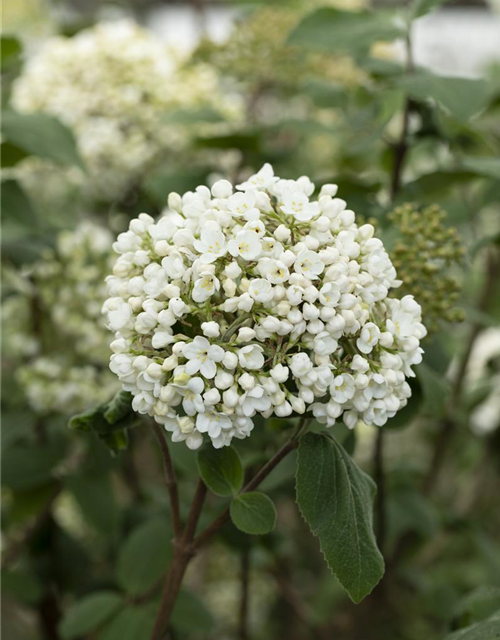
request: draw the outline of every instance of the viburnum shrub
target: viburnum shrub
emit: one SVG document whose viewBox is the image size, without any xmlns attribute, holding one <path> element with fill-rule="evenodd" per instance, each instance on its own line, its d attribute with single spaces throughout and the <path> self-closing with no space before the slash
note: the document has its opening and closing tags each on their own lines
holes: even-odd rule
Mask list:
<svg viewBox="0 0 500 640">
<path fill-rule="evenodd" d="M 131 221 L 128 231 L 120 234 L 113 247 L 119 256 L 107 281 L 110 296 L 102 308 L 114 333 L 110 366 L 132 398 L 132 410 L 153 417 L 153 427 L 161 445 L 167 473 L 175 541 L 173 562 L 169 570 L 153 638 L 163 637 L 189 559 L 229 518 L 245 533 L 262 534 L 272 530 L 277 516 L 270 498 L 254 490 L 285 455 L 298 446 L 297 499 L 302 514 L 320 540 L 326 561 L 355 602 L 371 591 L 383 574 L 383 561 L 371 530 L 371 509 L 375 486 L 327 431 L 340 419 L 351 429 L 360 421 L 380 428 L 407 403 L 412 391 L 405 378 L 413 376 L 412 366 L 422 361 L 421 339 L 426 335 L 419 304 L 409 294 L 400 299 L 390 294 L 401 284 L 386 250 L 370 224 L 357 225 L 354 212 L 337 195 L 337 185 L 325 184 L 314 198 L 315 186 L 305 175 L 296 180 L 279 179 L 269 164 L 235 188 L 226 179 L 181 195 L 170 193 L 168 211 L 157 221 L 145 213 Z M 298 419 L 292 435 L 243 487 L 243 468 L 231 440 L 251 437 L 255 416 Z M 162 426 L 175 442 L 184 441 L 191 450 L 203 447 L 197 459 L 201 478 L 185 527 L 181 525 L 173 465 Z M 207 487 L 220 496 L 232 496 L 232 503 L 211 525 L 195 536 Z M 101 409 L 105 419 L 117 413 L 110 407 Z M 306 434 L 315 417 L 316 431 Z"/>
<path fill-rule="evenodd" d="M 173 441 L 184 441 L 192 450 L 200 447 L 206 434 L 216 449 L 251 435 L 254 415 L 283 417 L 311 412 L 318 421 L 331 427 L 339 417 L 352 429 L 359 420 L 382 427 L 407 401 L 412 392 L 405 378 L 414 375 L 411 367 L 421 361 L 420 339 L 426 335 L 419 306 L 412 296 L 389 297 L 390 290 L 401 285 L 387 252 L 370 224 L 357 227 L 354 214 L 336 194 L 337 186 L 324 184 L 317 199 L 311 199 L 315 185 L 305 176 L 293 181 L 275 177 L 269 164 L 234 190 L 228 180 L 217 181 L 211 190 L 203 186 L 182 196 L 171 194 L 168 202 L 172 210 L 157 221 L 142 213 L 118 239 L 113 248 L 120 254 L 108 282 L 110 297 L 104 305 L 110 329 L 117 333 L 112 345 L 111 369 L 117 374 L 125 390 L 133 393 L 133 409 L 151 416 L 171 433 Z"/>
</svg>

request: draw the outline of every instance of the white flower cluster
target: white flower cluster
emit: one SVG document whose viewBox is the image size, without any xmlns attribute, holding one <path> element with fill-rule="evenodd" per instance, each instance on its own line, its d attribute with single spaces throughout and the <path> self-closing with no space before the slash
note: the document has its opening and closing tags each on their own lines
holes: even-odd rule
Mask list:
<svg viewBox="0 0 500 640">
<path fill-rule="evenodd" d="M 42 415 L 53 413 L 69 415 L 83 411 L 98 404 L 108 401 L 116 389 L 110 380 L 107 371 L 98 368 L 92 364 L 74 366 L 63 357 L 53 354 L 39 357 L 18 370 L 17 379 L 23 388 L 30 405 L 35 412 Z"/>
<path fill-rule="evenodd" d="M 291 181 L 277 178 L 268 163 L 256 174 L 235 188 L 226 180 L 217 181 L 211 189 L 201 186 L 183 196 L 173 193 L 169 198 L 170 212 L 156 222 L 148 214 L 141 214 L 117 240 L 113 247 L 120 255 L 108 280 L 110 297 L 103 306 L 110 329 L 116 333 L 110 367 L 118 376 L 124 388 L 134 394 L 133 409 L 150 415 L 172 433 L 172 439 L 197 449 L 206 433 L 217 449 L 251 433 L 254 414 L 282 417 L 311 411 L 318 420 L 331 427 L 340 416 L 350 428 L 360 420 L 380 427 L 406 404 L 411 391 L 405 379 L 423 356 L 418 342 L 425 336 L 420 307 L 410 295 L 400 300 L 387 297 L 390 289 L 400 284 L 388 255 L 370 224 L 357 227 L 354 212 L 346 208 L 346 202 L 336 197 L 337 185 L 324 184 L 317 199 L 311 199 L 315 188 L 307 176 Z"/>
<path fill-rule="evenodd" d="M 187 142 L 187 130 L 181 126 L 164 125 L 165 114 L 173 110 L 211 106 L 225 115 L 231 115 L 235 108 L 233 97 L 222 94 L 216 72 L 209 65 L 199 64 L 186 66 L 180 54 L 168 47 L 159 39 L 130 20 L 121 20 L 116 22 L 100 23 L 69 38 L 53 37 L 28 63 L 23 73 L 14 84 L 12 98 L 13 107 L 23 112 L 44 111 L 57 116 L 75 131 L 80 150 L 90 173 L 88 184 L 101 197 L 115 197 L 141 175 L 163 153 L 178 152 Z"/>
<path fill-rule="evenodd" d="M 74 231 L 66 231 L 59 234 L 56 248 L 48 250 L 27 270 L 23 289 L 9 299 L 6 312 L 17 310 L 18 316 L 6 319 L 18 338 L 16 342 L 31 344 L 31 353 L 22 352 L 17 354 L 25 363 L 17 369 L 16 376 L 34 410 L 39 413 L 76 413 L 109 398 L 117 389 L 116 379 L 107 368 L 109 336 L 100 311 L 106 292 L 104 276 L 112 266 L 112 235 L 108 230 L 92 222 L 84 222 Z M 20 303 L 24 303 L 23 317 L 19 317 Z"/>
</svg>

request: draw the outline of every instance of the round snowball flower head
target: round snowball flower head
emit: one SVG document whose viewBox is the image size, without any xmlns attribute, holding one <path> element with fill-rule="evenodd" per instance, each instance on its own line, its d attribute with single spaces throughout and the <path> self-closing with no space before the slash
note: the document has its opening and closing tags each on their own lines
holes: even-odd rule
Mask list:
<svg viewBox="0 0 500 640">
<path fill-rule="evenodd" d="M 324 185 L 314 198 L 315 186 L 305 175 L 296 180 L 279 179 L 269 164 L 234 188 L 226 180 L 182 195 L 170 194 L 168 211 L 157 221 L 145 213 L 131 221 L 129 231 L 120 234 L 113 247 L 119 256 L 107 281 L 110 296 L 102 308 L 115 335 L 110 366 L 133 397 L 134 410 L 151 416 L 171 433 L 172 439 L 196 450 L 206 438 L 218 449 L 252 434 L 254 415 L 282 417 L 309 412 L 327 427 L 342 419 L 352 429 L 359 421 L 381 427 L 406 404 L 411 392 L 406 378 L 414 376 L 412 367 L 422 360 L 420 341 L 426 334 L 420 307 L 412 296 L 390 297 L 390 291 L 401 284 L 385 248 L 369 224 L 357 226 L 354 213 L 337 194 L 336 185 Z"/>
<path fill-rule="evenodd" d="M 57 116 L 74 130 L 80 151 L 90 175 L 85 184 L 94 196 L 114 199 L 166 155 L 184 149 L 189 139 L 187 129 L 178 124 L 166 125 L 165 113 L 208 105 L 229 118 L 239 111 L 233 97 L 223 94 L 219 85 L 219 79 L 213 68 L 201 63 L 188 65 L 183 55 L 131 20 L 122 20 L 99 23 L 70 38 L 52 37 L 29 61 L 13 88 L 12 101 L 14 108 L 22 112 L 42 111 Z M 24 168 L 35 170 L 38 165 L 32 163 Z"/>
<path fill-rule="evenodd" d="M 106 293 L 103 279 L 113 265 L 112 246 L 113 238 L 109 230 L 88 219 L 75 229 L 59 232 L 54 248 L 45 249 L 37 260 L 11 276 L 15 287 L 2 309 L 2 319 L 13 335 L 8 334 L 9 352 L 13 359 L 11 368 L 16 369 L 16 377 L 31 407 L 39 414 L 70 414 L 82 411 L 97 402 L 104 402 L 119 388 L 119 383 L 106 367 L 109 338 L 100 310 Z"/>
</svg>

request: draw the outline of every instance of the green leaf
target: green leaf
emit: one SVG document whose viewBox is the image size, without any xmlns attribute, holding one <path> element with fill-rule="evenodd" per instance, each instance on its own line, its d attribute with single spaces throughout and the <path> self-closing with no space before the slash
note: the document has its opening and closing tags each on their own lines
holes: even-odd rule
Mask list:
<svg viewBox="0 0 500 640">
<path fill-rule="evenodd" d="M 79 154 L 73 134 L 69 128 L 53 116 L 43 113 L 24 114 L 8 111 L 3 114 L 2 123 L 2 132 L 4 139 L 30 154 L 49 159 L 59 164 L 66 165 L 77 165 L 83 168 L 83 164 Z"/>
<path fill-rule="evenodd" d="M 77 602 L 68 608 L 59 626 L 59 630 L 60 634 L 64 640 L 70 640 L 88 634 L 98 628 L 118 612 L 120 608 L 124 605 L 123 599 L 121 595 L 112 591 L 101 591 L 82 598 Z"/>
<path fill-rule="evenodd" d="M 500 158 L 492 157 L 469 156 L 461 158 L 461 165 L 467 170 L 474 172 L 481 176 L 500 180 Z"/>
<path fill-rule="evenodd" d="M 2 571 L 1 577 L 2 590 L 5 596 L 7 594 L 22 602 L 33 604 L 39 600 L 42 594 L 42 588 L 40 582 L 33 575 L 22 570 L 17 569 L 14 571 Z"/>
<path fill-rule="evenodd" d="M 450 634 L 443 640 L 499 640 L 500 636 L 500 608 L 494 614 L 487 619 Z"/>
<path fill-rule="evenodd" d="M 235 497 L 232 501 L 230 507 L 230 514 L 233 524 L 239 529 L 245 533 L 256 535 L 265 534 L 273 530 L 276 523 L 277 514 L 274 504 L 270 498 L 261 492 L 248 492 Z"/>
<path fill-rule="evenodd" d="M 155 584 L 165 572 L 171 557 L 171 529 L 164 519 L 156 518 L 147 522 L 135 529 L 125 542 L 119 553 L 117 568 L 117 579 L 120 586 L 133 596 L 142 594 Z"/>
<path fill-rule="evenodd" d="M 113 454 L 117 454 L 128 447 L 128 437 L 127 430 L 136 426 L 141 420 L 140 416 L 134 412 L 128 404 L 128 394 L 122 395 L 118 394 L 108 403 L 102 404 L 92 409 L 73 416 L 69 421 L 68 425 L 70 429 L 86 432 L 96 432 L 99 437 L 108 447 Z"/>
<path fill-rule="evenodd" d="M 107 405 L 103 415 L 108 424 L 113 425 L 133 413 L 132 404 L 133 395 L 129 392 L 123 391 L 118 391 L 113 398 Z"/>
<path fill-rule="evenodd" d="M 443 375 L 437 372 L 426 364 L 422 362 L 416 369 L 416 375 L 421 387 L 423 397 L 422 412 L 426 414 L 436 416 L 443 413 L 450 388 L 449 384 Z"/>
<path fill-rule="evenodd" d="M 313 49 L 327 51 L 334 54 L 350 53 L 354 55 L 366 52 L 374 42 L 382 40 L 390 41 L 402 35 L 402 27 L 395 22 L 390 14 L 382 11 L 375 12 L 367 11 L 345 11 L 330 7 L 326 7 L 317 10 L 305 17 L 291 33 L 288 40 L 289 44 L 302 46 Z"/>
<path fill-rule="evenodd" d="M 439 76 L 426 72 L 418 72 L 413 74 L 399 78 L 397 83 L 410 96 L 416 100 L 424 100 L 433 99 L 448 110 L 459 120 L 466 121 L 486 106 L 489 96 L 488 86 L 487 82 L 481 79 L 475 79 L 456 77 Z"/>
<path fill-rule="evenodd" d="M 150 637 L 154 624 L 156 612 L 156 607 L 149 606 L 139 607 L 129 606 L 117 614 L 97 636 L 97 640 L 144 640 Z"/>
<path fill-rule="evenodd" d="M 18 60 L 22 52 L 22 46 L 19 40 L 15 36 L 9 35 L 2 35 L 0 41 L 0 49 L 1 69 L 3 73 L 12 63 Z"/>
<path fill-rule="evenodd" d="M 448 2 L 450 0 L 413 0 L 409 8 L 409 19 L 414 20 L 432 12 Z"/>
<path fill-rule="evenodd" d="M 3 142 L 0 144 L 1 164 L 1 168 L 9 168 L 14 166 L 22 160 L 27 157 L 26 152 L 18 147 L 8 142 Z"/>
<path fill-rule="evenodd" d="M 59 458 L 58 453 L 46 447 L 28 448 L 27 446 L 16 445 L 3 452 L 2 459 L 2 482 L 7 486 L 16 490 L 27 490 L 50 482 L 53 477 L 54 468 Z"/>
<path fill-rule="evenodd" d="M 496 586 L 481 586 L 461 599 L 453 608 L 453 618 L 455 627 L 466 627 L 481 621 L 495 613 L 500 603 L 500 587 Z"/>
<path fill-rule="evenodd" d="M 16 180 L 8 179 L 1 182 L 1 204 L 3 224 L 7 223 L 14 226 L 23 228 L 30 227 L 36 227 L 38 224 L 37 217 L 29 198 Z"/>
<path fill-rule="evenodd" d="M 69 477 L 65 481 L 68 489 L 73 495 L 86 520 L 99 531 L 111 537 L 115 531 L 118 523 L 119 511 L 110 477 L 111 476 L 102 474 L 97 476 L 81 475 Z"/>
<path fill-rule="evenodd" d="M 326 435 L 309 433 L 301 438 L 299 447 L 296 489 L 299 508 L 314 535 L 318 537 L 326 562 L 355 603 L 359 602 L 373 590 L 383 576 L 384 570 L 384 559 L 377 547 L 372 525 L 372 506 L 376 488 L 374 482 L 360 469 L 340 445 Z"/>
<path fill-rule="evenodd" d="M 198 454 L 198 466 L 201 477 L 209 489 L 214 493 L 219 496 L 225 497 L 235 495 L 241 489 L 243 482 L 243 470 L 241 462 L 237 452 L 233 447 L 224 447 L 220 449 L 216 449 L 210 445 L 202 449 Z"/>
<path fill-rule="evenodd" d="M 201 599 L 191 592 L 181 591 L 176 601 L 174 610 L 172 614 L 171 623 L 174 628 L 183 634 L 192 634 L 196 633 L 201 634 L 205 637 L 214 629 L 214 620 L 211 614 L 207 609 Z"/>
</svg>

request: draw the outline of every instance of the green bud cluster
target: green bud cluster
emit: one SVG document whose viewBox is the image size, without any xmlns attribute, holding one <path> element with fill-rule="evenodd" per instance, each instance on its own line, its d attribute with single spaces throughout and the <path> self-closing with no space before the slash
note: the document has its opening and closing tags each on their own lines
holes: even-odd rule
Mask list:
<svg viewBox="0 0 500 640">
<path fill-rule="evenodd" d="M 398 237 L 394 244 L 391 254 L 391 258 L 402 284 L 399 290 L 401 296 L 409 294 L 414 295 L 421 305 L 426 326 L 431 333 L 438 329 L 440 322 L 459 322 L 463 320 L 463 311 L 455 306 L 460 292 L 460 285 L 451 273 L 463 259 L 464 249 L 457 231 L 454 227 L 447 226 L 445 222 L 446 214 L 437 204 L 421 209 L 412 204 L 406 204 L 395 209 L 388 217 L 398 232 Z"/>
<path fill-rule="evenodd" d="M 291 46 L 286 43 L 289 34 L 301 20 L 304 12 L 288 7 L 264 7 L 255 11 L 247 18 L 237 25 L 228 41 L 220 46 L 207 42 L 201 45 L 198 55 L 212 63 L 222 72 L 255 87 L 270 87 L 291 85 L 314 76 L 318 78 L 351 86 L 362 83 L 365 77 L 360 68 L 347 56 L 335 57 L 314 53 L 305 53 L 302 48 Z"/>
</svg>

